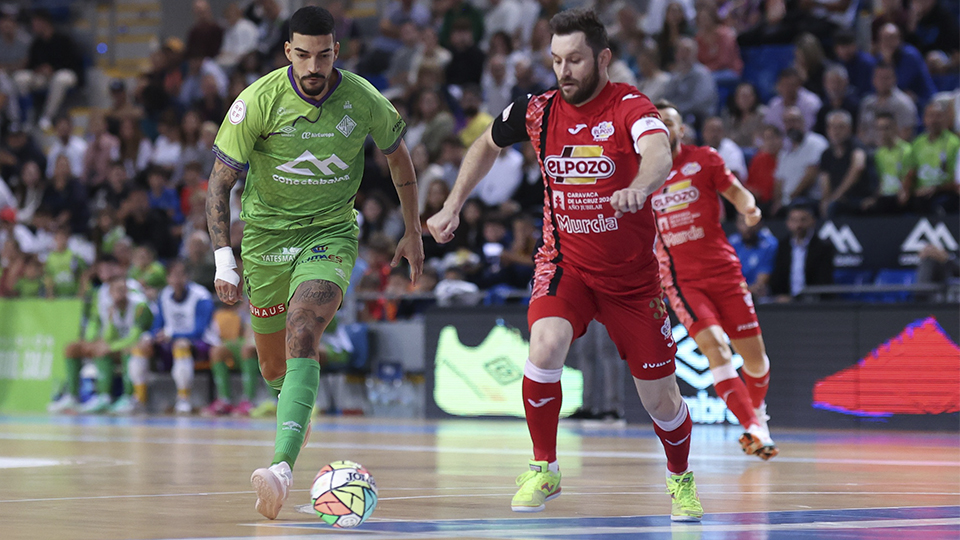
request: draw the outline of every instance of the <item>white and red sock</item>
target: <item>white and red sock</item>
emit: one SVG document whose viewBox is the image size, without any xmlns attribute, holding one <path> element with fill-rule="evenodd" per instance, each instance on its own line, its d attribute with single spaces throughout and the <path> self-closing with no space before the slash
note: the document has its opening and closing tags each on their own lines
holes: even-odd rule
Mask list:
<svg viewBox="0 0 960 540">
<path fill-rule="evenodd" d="M 751 400 L 754 409 L 758 408 L 763 404 L 768 388 L 770 378 L 769 359 L 765 354 L 763 358 L 764 362 L 761 373 L 750 373 L 745 364 L 741 370 L 742 376 Z"/>
<path fill-rule="evenodd" d="M 686 402 L 682 402 L 681 407 L 676 417 L 669 421 L 661 421 L 653 418 L 654 428 L 663 445 L 667 459 L 667 468 L 670 473 L 678 475 L 687 472 L 692 430 L 692 422 Z"/>
<path fill-rule="evenodd" d="M 710 370 L 714 378 L 714 386 L 717 394 L 734 414 L 745 430 L 758 422 L 754 409 L 751 404 L 750 396 L 746 387 L 731 364 L 726 364 Z"/>
<path fill-rule="evenodd" d="M 534 452 L 534 459 L 538 461 L 556 462 L 557 433 L 562 400 L 561 378 L 562 368 L 553 370 L 543 369 L 532 364 L 528 359 L 524 367 L 524 376 L 522 384 L 522 393 L 527 424 L 533 444 Z"/>
</svg>

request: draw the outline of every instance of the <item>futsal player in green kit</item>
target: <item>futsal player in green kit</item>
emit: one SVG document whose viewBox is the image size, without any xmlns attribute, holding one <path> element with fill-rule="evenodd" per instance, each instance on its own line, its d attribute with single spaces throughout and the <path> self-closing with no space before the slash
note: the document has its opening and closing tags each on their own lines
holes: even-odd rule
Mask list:
<svg viewBox="0 0 960 540">
<path fill-rule="evenodd" d="M 368 134 L 386 155 L 402 208 L 406 231 L 397 248 L 393 265 L 406 257 L 414 282 L 421 274 L 424 256 L 418 212 L 416 177 L 409 153 L 402 139 L 406 125 L 393 106 L 373 86 L 359 76 L 333 67 L 340 47 L 335 38 L 333 17 L 323 8 L 308 6 L 297 11 L 290 19 L 290 36 L 284 50 L 292 65 L 268 73 L 244 90 L 232 105 L 217 135 L 214 148 L 217 158 L 209 182 L 206 212 L 217 268 L 215 285 L 219 298 L 228 305 L 236 302 L 242 292 L 230 243 L 229 194 L 242 170 L 249 164 L 239 217 L 246 222 L 242 243 L 244 289 L 249 299 L 261 373 L 269 385 L 279 391 L 275 453 L 270 467 L 254 470 L 251 481 L 258 495 L 256 509 L 267 518 L 276 518 L 292 486 L 292 469 L 304 441 L 319 384 L 318 348 L 322 334 L 340 306 L 358 253 L 358 228 L 354 203 L 362 175 L 364 142 Z"/>
</svg>

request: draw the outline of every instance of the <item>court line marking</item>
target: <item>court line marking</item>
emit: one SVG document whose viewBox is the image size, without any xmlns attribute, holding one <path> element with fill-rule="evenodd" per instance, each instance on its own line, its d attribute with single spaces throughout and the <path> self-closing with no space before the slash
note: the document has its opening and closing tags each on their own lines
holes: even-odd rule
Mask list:
<svg viewBox="0 0 960 540">
<path fill-rule="evenodd" d="M 13 440 L 80 442 L 163 444 L 172 445 L 231 446 L 274 447 L 274 440 L 224 439 L 199 439 L 112 437 L 86 435 L 80 436 L 28 433 L 1 433 L 0 439 Z M 414 445 L 386 445 L 320 442 L 312 441 L 306 446 L 314 448 L 360 450 L 386 452 L 454 453 L 465 454 L 492 454 L 529 456 L 529 449 L 517 449 L 462 447 L 446 447 Z M 776 463 L 804 463 L 909 467 L 945 467 L 960 468 L 960 462 L 954 461 L 893 460 L 879 459 L 803 458 L 778 456 Z M 658 452 L 590 451 L 569 451 L 558 451 L 558 456 L 569 457 L 664 460 L 663 454 Z M 758 462 L 748 461 L 742 455 L 708 454 L 691 453 L 690 461 L 734 462 L 745 464 L 759 464 Z"/>
</svg>

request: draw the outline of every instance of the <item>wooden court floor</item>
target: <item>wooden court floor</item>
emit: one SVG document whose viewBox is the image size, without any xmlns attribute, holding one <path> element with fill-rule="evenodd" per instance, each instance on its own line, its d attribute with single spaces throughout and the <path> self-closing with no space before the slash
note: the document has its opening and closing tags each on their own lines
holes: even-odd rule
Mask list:
<svg viewBox="0 0 960 540">
<path fill-rule="evenodd" d="M 275 423 L 268 421 L 160 417 L 125 419 L 86 417 L 0 416 L 0 540 L 88 540 L 219 538 L 482 539 L 669 539 L 673 540 L 870 539 L 960 539 L 960 444 L 957 433 L 913 433 L 873 431 L 778 431 L 772 423 L 782 454 L 769 463 L 740 454 L 735 427 L 695 426 L 691 462 L 706 512 L 702 524 L 671 525 L 663 480 L 665 461 L 658 441 L 648 426 L 611 427 L 562 424 L 559 440 L 563 493 L 540 514 L 515 514 L 508 508 L 516 476 L 523 471 L 530 450 L 525 424 L 519 421 L 410 421 L 378 419 L 325 419 L 315 422 L 310 443 L 296 464 L 293 491 L 278 520 L 269 522 L 256 513 L 248 478 L 254 469 L 270 463 Z M 309 502 L 309 488 L 315 472 L 327 462 L 350 458 L 368 467 L 377 480 L 381 500 L 373 517 L 356 531 L 332 530 L 296 507 Z"/>
</svg>

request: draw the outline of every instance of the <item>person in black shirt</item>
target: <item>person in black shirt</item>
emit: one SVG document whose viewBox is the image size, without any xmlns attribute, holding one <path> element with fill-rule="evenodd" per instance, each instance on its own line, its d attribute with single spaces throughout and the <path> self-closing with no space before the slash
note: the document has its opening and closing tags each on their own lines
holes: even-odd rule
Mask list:
<svg viewBox="0 0 960 540">
<path fill-rule="evenodd" d="M 15 126 L 10 129 L 0 145 L 0 176 L 10 183 L 12 188 L 19 184 L 18 175 L 24 164 L 30 161 L 37 162 L 42 172 L 46 170 L 47 159 L 41 148 L 30 134 L 21 126 Z"/>
<path fill-rule="evenodd" d="M 49 185 L 44 192 L 40 207 L 48 212 L 56 221 L 58 226 L 69 226 L 72 234 L 86 234 L 89 220 L 89 210 L 87 204 L 87 193 L 85 187 L 71 174 L 69 158 L 62 154 L 55 163 L 54 173 Z"/>
<path fill-rule="evenodd" d="M 77 53 L 78 49 L 69 36 L 55 30 L 49 15 L 41 9 L 33 13 L 31 21 L 34 39 L 30 47 L 26 69 L 17 71 L 14 77 L 21 93 L 27 95 L 39 90 L 48 90 L 46 102 L 38 123 L 40 128 L 46 130 L 52 126 L 51 120 L 58 111 L 68 90 L 77 86 L 82 86 L 82 60 Z"/>
<path fill-rule="evenodd" d="M 852 118 L 846 110 L 838 110 L 827 114 L 827 137 L 831 145 L 822 154 L 820 164 L 819 182 L 821 193 L 820 209 L 823 216 L 831 218 L 839 214 L 857 214 L 861 212 L 865 199 L 869 198 L 873 192 L 867 172 L 866 152 L 862 145 L 852 138 Z"/>
</svg>

